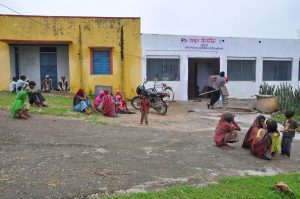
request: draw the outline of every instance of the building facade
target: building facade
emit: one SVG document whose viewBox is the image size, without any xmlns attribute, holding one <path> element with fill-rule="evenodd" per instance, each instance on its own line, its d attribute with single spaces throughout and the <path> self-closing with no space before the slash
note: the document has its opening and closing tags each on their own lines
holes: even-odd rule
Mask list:
<svg viewBox="0 0 300 199">
<path fill-rule="evenodd" d="M 57 83 L 61 76 L 65 76 L 69 81 L 71 92 L 75 92 L 80 88 L 84 88 L 86 92 L 92 94 L 102 88 L 106 88 L 112 91 L 118 89 L 122 90 L 126 97 L 130 98 L 135 95 L 136 86 L 141 82 L 141 50 L 140 27 L 140 18 L 85 17 L 38 16 L 0 15 L 0 72 L 0 90 L 7 91 L 12 77 L 24 74 L 30 79 L 37 82 L 37 86 L 39 89 L 46 75 L 50 75 L 54 89 L 57 88 Z"/>
<path fill-rule="evenodd" d="M 283 82 L 288 82 L 296 89 L 300 84 L 300 72 L 299 68 L 300 52 L 300 40 L 294 39 L 270 39 L 248 38 L 214 37 L 199 36 L 177 35 L 142 34 L 142 53 L 143 57 L 142 70 L 142 78 L 148 78 L 147 86 L 150 87 L 154 85 L 154 79 L 164 82 L 173 87 L 175 94 L 175 99 L 180 100 L 187 100 L 195 98 L 197 91 L 204 91 L 207 86 L 211 86 L 210 76 L 217 74 L 221 71 L 224 71 L 229 80 L 227 87 L 231 98 L 250 98 L 257 94 L 259 90 L 259 86 L 264 82 L 277 85 Z"/>
</svg>

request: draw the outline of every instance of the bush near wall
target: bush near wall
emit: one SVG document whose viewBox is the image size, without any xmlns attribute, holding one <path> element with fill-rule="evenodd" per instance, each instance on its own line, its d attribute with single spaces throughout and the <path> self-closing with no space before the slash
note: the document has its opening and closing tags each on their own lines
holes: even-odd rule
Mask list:
<svg viewBox="0 0 300 199">
<path fill-rule="evenodd" d="M 280 111 L 291 110 L 295 111 L 295 113 L 300 114 L 300 89 L 299 87 L 295 89 L 292 86 L 286 82 L 281 83 L 277 86 L 274 85 L 270 85 L 264 82 L 260 87 L 259 90 L 259 94 L 262 95 L 274 95 L 278 98 L 280 107 Z"/>
</svg>

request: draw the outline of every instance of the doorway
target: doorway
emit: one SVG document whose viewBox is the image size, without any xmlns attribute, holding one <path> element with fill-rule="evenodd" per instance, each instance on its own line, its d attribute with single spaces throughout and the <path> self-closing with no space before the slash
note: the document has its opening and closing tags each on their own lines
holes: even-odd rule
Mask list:
<svg viewBox="0 0 300 199">
<path fill-rule="evenodd" d="M 198 97 L 198 94 L 205 90 L 207 88 L 212 85 L 210 77 L 213 75 L 219 74 L 220 70 L 220 59 L 218 58 L 189 58 L 188 61 L 188 100 L 192 100 Z"/>
<path fill-rule="evenodd" d="M 50 77 L 52 80 L 52 85 L 53 89 L 57 90 L 57 52 L 56 47 L 41 47 L 40 50 L 40 72 L 41 84 L 45 78 L 46 75 L 50 75 Z"/>
</svg>

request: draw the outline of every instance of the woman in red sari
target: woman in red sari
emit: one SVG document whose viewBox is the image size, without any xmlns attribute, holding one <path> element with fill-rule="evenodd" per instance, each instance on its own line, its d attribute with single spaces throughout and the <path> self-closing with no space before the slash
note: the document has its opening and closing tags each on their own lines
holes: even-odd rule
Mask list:
<svg viewBox="0 0 300 199">
<path fill-rule="evenodd" d="M 244 148 L 249 148 L 250 150 L 252 142 L 257 133 L 260 128 L 266 128 L 265 121 L 266 120 L 265 116 L 261 115 L 258 115 L 255 119 L 252 125 L 248 130 L 244 138 L 242 146 Z"/>
<path fill-rule="evenodd" d="M 219 122 L 216 127 L 215 132 L 214 139 L 216 146 L 221 147 L 228 147 L 230 146 L 226 143 L 233 143 L 238 141 L 237 131 L 240 131 L 241 129 L 234 119 L 234 115 L 232 113 L 228 112 L 224 112 L 221 116 L 221 118 Z"/>
<path fill-rule="evenodd" d="M 115 103 L 113 98 L 109 91 L 108 90 L 104 90 L 105 96 L 104 94 L 103 100 L 102 111 L 103 115 L 111 117 L 115 117 L 117 116 L 115 107 Z"/>
<path fill-rule="evenodd" d="M 272 158 L 272 139 L 273 135 L 277 132 L 277 124 L 276 122 L 272 120 L 268 120 L 266 124 L 267 124 L 267 129 L 259 129 L 259 130 L 253 140 L 251 147 L 251 152 L 254 156 L 268 160 L 271 160 Z"/>
</svg>

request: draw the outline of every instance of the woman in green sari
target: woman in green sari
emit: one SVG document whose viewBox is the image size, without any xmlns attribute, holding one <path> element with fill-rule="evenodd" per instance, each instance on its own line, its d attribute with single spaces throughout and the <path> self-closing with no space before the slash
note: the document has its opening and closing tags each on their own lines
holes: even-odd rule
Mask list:
<svg viewBox="0 0 300 199">
<path fill-rule="evenodd" d="M 25 90 L 21 90 L 17 95 L 10 112 L 11 112 L 11 116 L 14 118 L 27 119 L 32 117 L 28 114 L 29 106 L 28 99 L 28 95 L 26 91 Z"/>
</svg>

